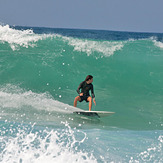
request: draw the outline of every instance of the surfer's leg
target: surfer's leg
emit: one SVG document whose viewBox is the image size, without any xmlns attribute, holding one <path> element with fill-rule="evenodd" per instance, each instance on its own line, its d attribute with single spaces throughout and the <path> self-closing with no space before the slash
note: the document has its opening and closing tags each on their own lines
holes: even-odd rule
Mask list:
<svg viewBox="0 0 163 163">
<path fill-rule="evenodd" d="M 81 101 L 81 100 L 80 96 L 76 96 L 78 97 L 75 97 L 74 102 L 74 107 L 77 107 L 77 101 Z"/>
<path fill-rule="evenodd" d="M 92 97 L 90 95 L 87 99 L 87 100 L 89 103 L 89 111 L 91 111 L 92 105 Z"/>
</svg>

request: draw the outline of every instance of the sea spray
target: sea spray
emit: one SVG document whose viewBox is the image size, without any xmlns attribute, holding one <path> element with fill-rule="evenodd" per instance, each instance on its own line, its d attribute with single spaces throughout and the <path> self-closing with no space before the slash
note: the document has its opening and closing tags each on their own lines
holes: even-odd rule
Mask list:
<svg viewBox="0 0 163 163">
<path fill-rule="evenodd" d="M 97 162 L 94 156 L 84 151 L 80 148 L 80 144 L 84 142 L 87 137 L 85 133 L 76 129 L 72 129 L 67 122 L 62 122 L 63 125 L 65 125 L 65 128 L 56 130 L 47 128 L 45 129 L 40 128 L 34 124 L 30 125 L 23 124 L 11 123 L 6 122 L 5 126 L 0 132 L 0 140 L 1 148 L 0 161 L 4 163 L 13 162 L 32 162 L 30 163 L 39 162 L 46 162 L 44 161 L 53 162 L 61 162 L 59 163 L 68 162 L 79 162 L 77 163 L 86 162 Z M 77 133 L 78 137 L 77 139 L 75 134 Z M 81 138 L 79 139 L 79 134 Z"/>
</svg>

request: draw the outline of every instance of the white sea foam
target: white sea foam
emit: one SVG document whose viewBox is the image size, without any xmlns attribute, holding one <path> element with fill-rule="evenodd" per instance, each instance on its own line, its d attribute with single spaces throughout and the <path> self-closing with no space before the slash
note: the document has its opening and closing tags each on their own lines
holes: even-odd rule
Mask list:
<svg viewBox="0 0 163 163">
<path fill-rule="evenodd" d="M 20 45 L 22 47 L 28 48 L 29 47 L 35 47 L 36 45 L 35 43 L 39 40 L 45 39 L 46 38 L 51 36 L 49 35 L 40 35 L 34 34 L 33 30 L 29 29 L 25 30 L 17 30 L 10 27 L 8 26 L 10 25 L 6 25 L 4 26 L 0 25 L 0 42 L 4 43 L 6 42 L 10 44 L 10 46 L 14 52 L 14 50 L 19 50 Z"/>
<path fill-rule="evenodd" d="M 68 42 L 69 45 L 74 47 L 74 51 L 84 52 L 87 53 L 88 56 L 94 53 L 95 52 L 103 54 L 101 55 L 107 57 L 108 57 L 112 55 L 117 51 L 122 49 L 124 45 L 124 43 L 123 42 L 113 41 L 96 41 L 85 39 L 80 39 L 68 37 L 63 37 L 64 40 Z"/>
<path fill-rule="evenodd" d="M 139 154 L 137 157 L 138 158 L 134 160 L 132 156 L 131 161 L 130 159 L 129 163 L 133 163 L 137 162 L 135 163 L 144 162 L 153 162 L 157 163 L 156 162 L 160 163 L 163 162 L 163 156 L 162 158 L 163 152 L 163 137 L 161 134 L 158 138 L 158 139 L 157 143 L 154 143 L 147 147 L 147 149 Z"/>
<path fill-rule="evenodd" d="M 37 131 L 33 131 L 34 129 L 34 125 L 31 126 L 31 128 L 19 125 L 20 126 L 11 125 L 9 131 L 9 133 L 13 133 L 10 135 L 16 135 L 14 136 L 6 136 L 2 134 L 6 134 L 1 130 L 0 131 L 0 143 L 1 145 L 0 162 L 5 163 L 15 162 L 32 163 L 46 163 L 44 162 L 53 163 L 55 162 L 60 163 L 75 163 L 73 162 L 80 163 L 95 163 L 97 162 L 95 158 L 91 153 L 89 154 L 83 150 L 81 150 L 80 145 L 84 143 L 85 139 L 87 138 L 86 133 L 83 132 L 78 130 L 72 130 L 68 123 L 64 123 L 66 127 L 67 128 L 63 129 L 48 130 L 46 129 Z M 77 133 L 77 137 L 76 139 L 76 135 Z"/>
<path fill-rule="evenodd" d="M 22 89 L 17 86 L 11 85 L 12 84 L 8 84 L 6 85 L 1 87 L 0 90 L 0 107 L 3 108 L 12 108 L 19 109 L 25 106 L 30 107 L 34 109 L 40 110 L 53 111 L 67 113 L 71 113 L 75 110 L 81 110 L 67 104 L 65 104 L 54 99 L 50 94 L 46 93 L 37 93 L 30 91 L 32 90 L 27 91 Z"/>
<path fill-rule="evenodd" d="M 163 49 L 163 42 L 158 41 L 154 40 L 153 41 L 155 46 L 159 47 L 159 48 Z"/>
</svg>

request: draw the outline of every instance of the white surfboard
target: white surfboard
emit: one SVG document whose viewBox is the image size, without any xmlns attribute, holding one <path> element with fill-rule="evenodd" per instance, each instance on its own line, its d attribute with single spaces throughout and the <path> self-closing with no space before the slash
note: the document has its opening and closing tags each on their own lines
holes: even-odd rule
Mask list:
<svg viewBox="0 0 163 163">
<path fill-rule="evenodd" d="M 76 111 L 72 112 L 75 113 L 79 115 L 82 115 L 94 117 L 99 117 L 97 118 L 109 116 L 115 113 L 115 112 L 101 111 Z"/>
</svg>

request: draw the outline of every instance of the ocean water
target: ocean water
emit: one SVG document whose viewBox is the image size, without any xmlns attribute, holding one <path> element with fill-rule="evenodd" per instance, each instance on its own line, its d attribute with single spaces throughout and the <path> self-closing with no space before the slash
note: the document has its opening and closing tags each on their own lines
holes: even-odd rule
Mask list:
<svg viewBox="0 0 163 163">
<path fill-rule="evenodd" d="M 115 163 L 119 162 L 140 163 L 144 162 L 159 163 L 163 162 L 163 34 L 106 31 L 92 30 L 66 29 L 41 28 L 33 27 L 21 27 L 5 25 L 0 25 L 0 162 L 5 163 L 17 162 L 22 163 L 42 163 L 46 162 L 53 163 L 75 162 L 80 163 L 92 162 L 105 163 L 110 162 Z M 94 87 L 97 105 L 93 105 L 92 110 L 111 111 L 116 113 L 106 118 L 93 118 L 76 115 L 72 113 L 75 109 L 81 109 L 88 110 L 88 103 L 83 102 L 78 104 L 78 108 L 73 107 L 73 101 L 77 94 L 76 90 L 80 82 L 83 81 L 88 74 L 94 75 Z"/>
</svg>

